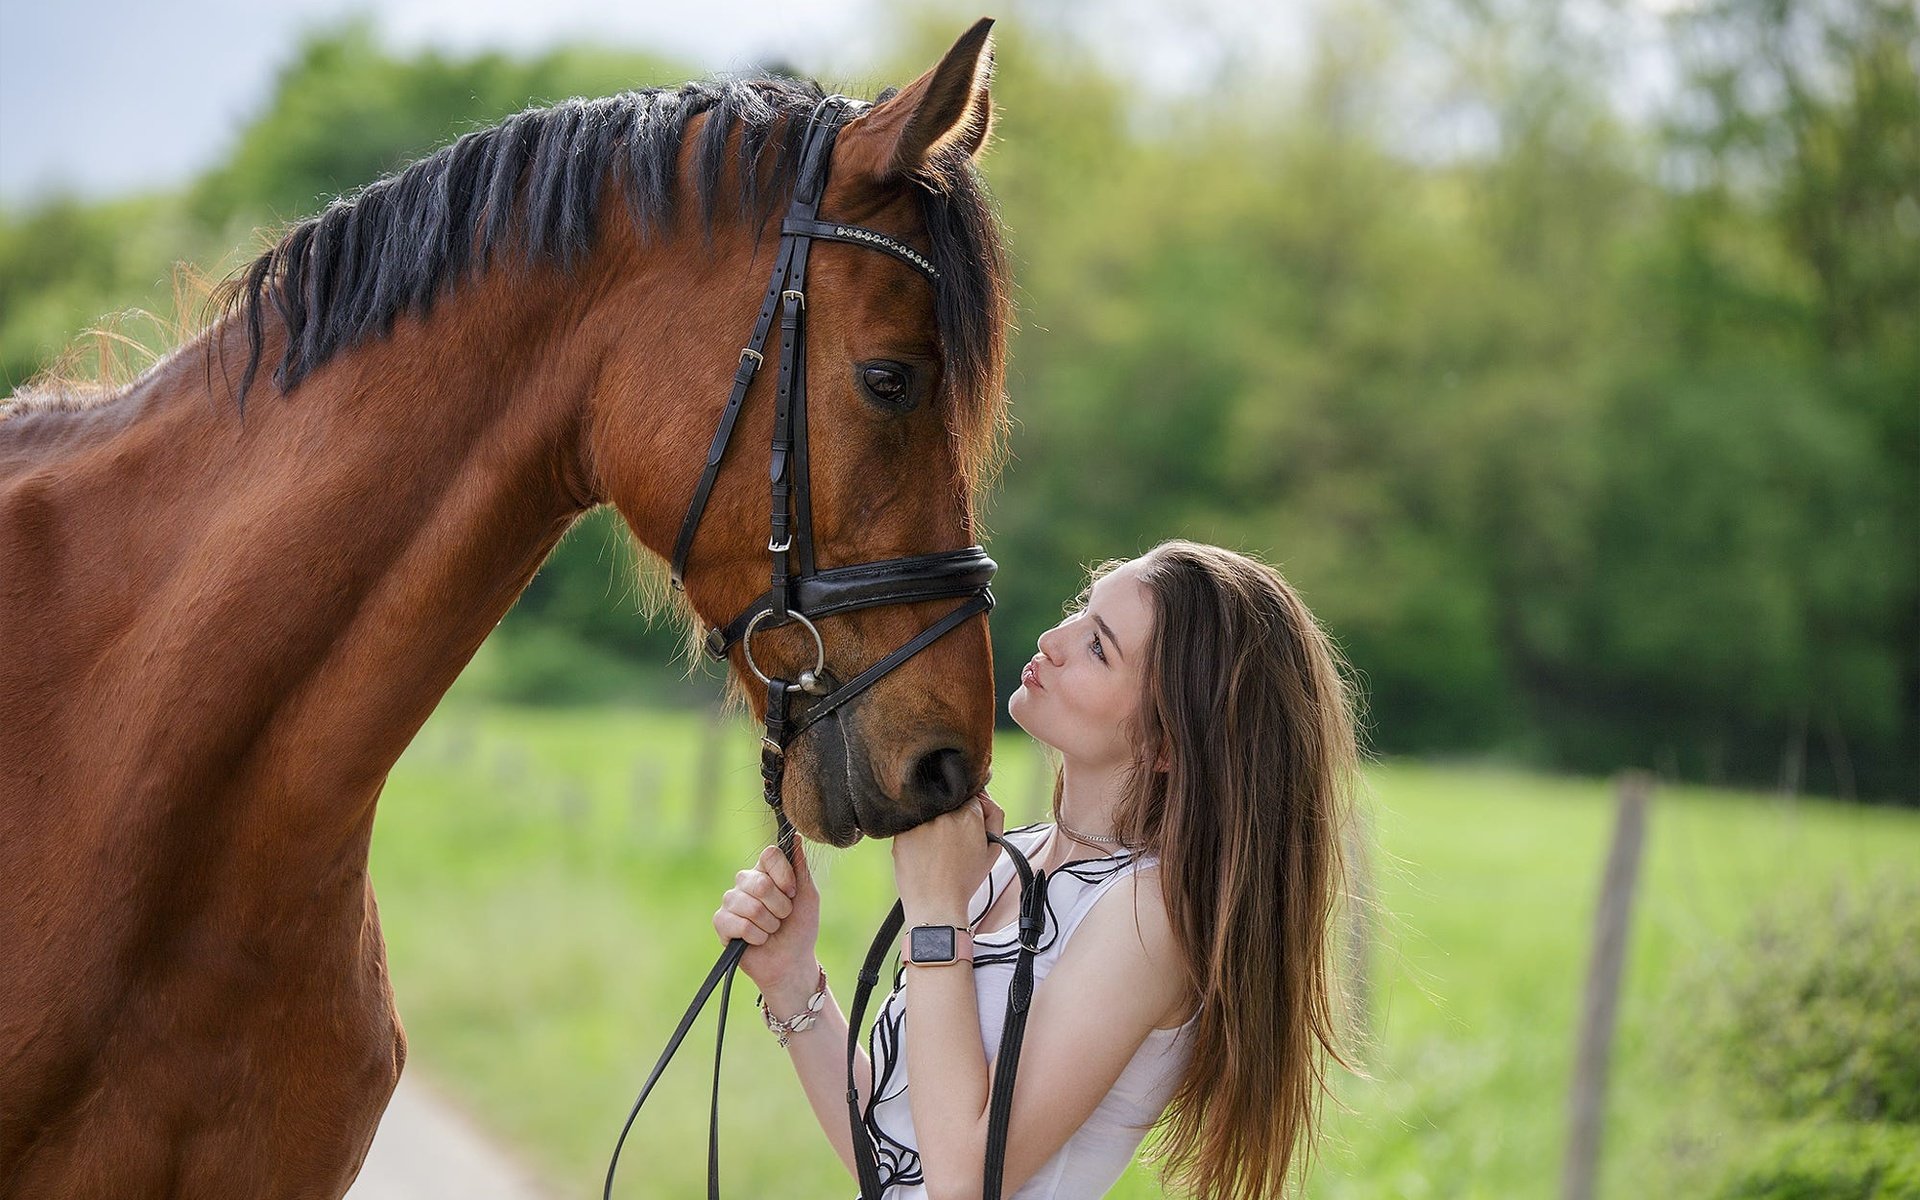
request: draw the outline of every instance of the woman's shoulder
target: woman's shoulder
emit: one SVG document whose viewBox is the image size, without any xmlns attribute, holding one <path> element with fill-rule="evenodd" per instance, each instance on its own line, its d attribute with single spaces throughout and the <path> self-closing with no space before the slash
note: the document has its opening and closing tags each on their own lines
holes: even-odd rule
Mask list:
<svg viewBox="0 0 1920 1200">
<path fill-rule="evenodd" d="M 1150 858 L 1131 860 L 1128 868 L 1102 889 L 1077 924 L 1072 936 L 1084 953 L 1111 956 L 1127 964 L 1129 974 L 1165 993 L 1166 1011 L 1158 1026 L 1178 1026 L 1193 1010 L 1193 999 L 1186 981 L 1188 974 L 1162 890 L 1158 863 Z"/>
<path fill-rule="evenodd" d="M 1121 913 L 1128 924 L 1134 926 L 1141 941 L 1151 949 L 1167 950 L 1173 947 L 1171 918 L 1165 901 L 1158 862 L 1150 858 L 1135 858 L 1127 860 L 1093 905 L 1086 920 L 1116 920 L 1111 914 Z"/>
</svg>

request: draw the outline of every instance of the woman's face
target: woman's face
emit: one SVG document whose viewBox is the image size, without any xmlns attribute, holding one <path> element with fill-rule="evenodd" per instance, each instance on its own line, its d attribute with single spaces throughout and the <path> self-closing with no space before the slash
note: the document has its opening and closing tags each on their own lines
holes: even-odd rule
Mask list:
<svg viewBox="0 0 1920 1200">
<path fill-rule="evenodd" d="M 1094 768 L 1118 767 L 1130 761 L 1133 751 L 1128 735 L 1138 709 L 1146 643 L 1154 621 L 1151 595 L 1139 578 L 1139 559 L 1117 566 L 1093 585 L 1087 605 L 1039 637 L 1038 652 L 1022 671 L 1022 683 L 1009 698 L 1008 713 L 1027 732 L 1078 765 Z"/>
</svg>

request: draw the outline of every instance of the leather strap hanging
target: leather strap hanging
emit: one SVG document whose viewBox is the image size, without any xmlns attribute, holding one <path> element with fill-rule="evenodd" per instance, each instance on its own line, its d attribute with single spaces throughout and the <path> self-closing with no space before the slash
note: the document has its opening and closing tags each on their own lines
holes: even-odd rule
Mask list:
<svg viewBox="0 0 1920 1200">
<path fill-rule="evenodd" d="M 1005 849 L 1021 881 L 1018 951 L 989 1097 L 989 1117 L 985 1159 L 983 1200 L 999 1200 L 1004 1183 L 1005 1154 L 1017 1068 L 1033 991 L 1034 962 L 1045 927 L 1047 876 L 1033 870 L 1024 855 L 1005 837 L 989 832 L 987 837 Z M 880 971 L 904 921 L 904 908 L 897 901 L 871 944 L 860 973 L 848 1025 L 846 1093 L 861 1200 L 883 1200 L 877 1162 L 860 1105 L 856 1068 L 866 1007 L 879 978 Z"/>
</svg>

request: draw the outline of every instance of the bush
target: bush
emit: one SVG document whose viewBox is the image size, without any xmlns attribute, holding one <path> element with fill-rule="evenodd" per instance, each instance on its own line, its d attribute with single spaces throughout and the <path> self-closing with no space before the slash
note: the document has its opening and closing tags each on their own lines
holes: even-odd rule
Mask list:
<svg viewBox="0 0 1920 1200">
<path fill-rule="evenodd" d="M 1675 1193 L 1732 1200 L 1920 1200 L 1920 878 L 1909 873 L 1836 886 L 1817 899 L 1782 903 L 1757 918 L 1745 934 L 1676 979 L 1668 1003 L 1667 1053 L 1693 1094 L 1684 1120 L 1667 1131 Z"/>
<path fill-rule="evenodd" d="M 1716 1194 L 1718 1200 L 1913 1200 L 1920 1195 L 1920 1129 L 1897 1125 L 1856 1125 L 1823 1123 L 1776 1135 L 1750 1161 L 1735 1167 Z"/>
<path fill-rule="evenodd" d="M 1755 1115 L 1782 1119 L 1827 1118 L 1845 1121 L 1920 1124 L 1920 880 L 1887 878 L 1865 887 L 1836 889 L 1812 909 L 1772 912 L 1756 924 L 1705 996 L 1710 1017 L 1703 1049 L 1739 1087 L 1736 1096 Z"/>
</svg>

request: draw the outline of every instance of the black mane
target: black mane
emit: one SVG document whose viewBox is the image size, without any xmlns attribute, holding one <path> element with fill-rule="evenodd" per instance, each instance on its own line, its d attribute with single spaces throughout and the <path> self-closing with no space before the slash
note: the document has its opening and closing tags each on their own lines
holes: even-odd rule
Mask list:
<svg viewBox="0 0 1920 1200">
<path fill-rule="evenodd" d="M 263 354 L 263 315 L 272 304 L 286 327 L 286 350 L 271 378 L 283 394 L 336 354 L 374 336 L 386 336 L 402 313 L 425 314 L 442 293 L 517 251 L 525 262 L 545 260 L 570 270 L 595 241 L 603 180 L 610 169 L 622 183 L 630 218 L 643 239 L 671 225 L 679 154 L 690 118 L 712 112 L 699 133 L 694 189 L 708 229 L 718 220 L 730 131 L 738 126 L 741 169 L 733 218 L 761 224 L 790 192 L 807 118 L 824 93 L 814 81 L 766 78 L 649 89 L 520 112 L 493 127 L 473 133 L 294 226 L 229 285 L 223 306 L 247 322 L 249 352 L 238 395 L 242 409 Z M 1003 251 L 993 204 L 968 159 L 952 153 L 918 182 L 940 282 L 935 300 L 946 378 L 958 406 L 956 432 L 972 451 L 962 461 L 983 460 L 1000 420 L 999 385 L 1009 300 Z M 770 152 L 775 158 L 764 187 L 760 160 Z"/>
</svg>

